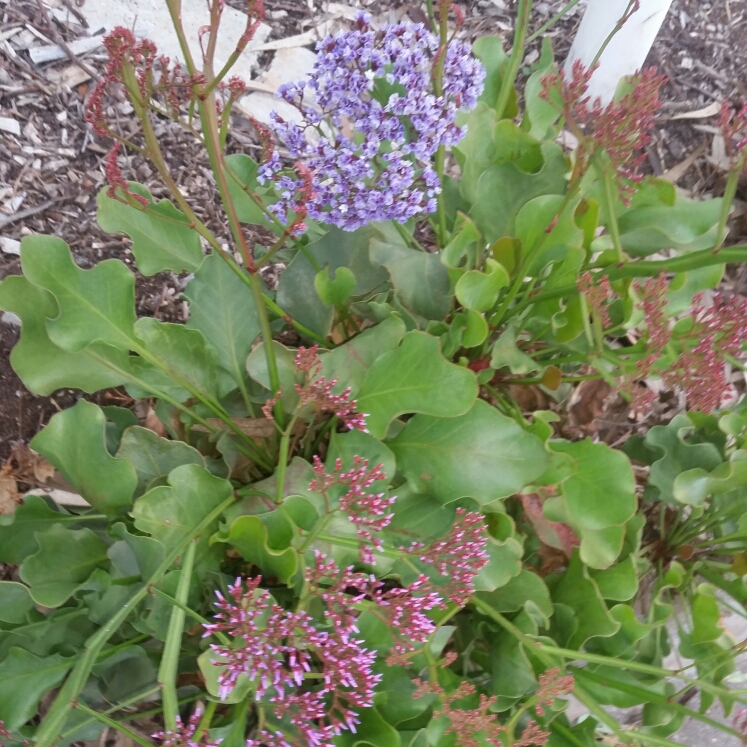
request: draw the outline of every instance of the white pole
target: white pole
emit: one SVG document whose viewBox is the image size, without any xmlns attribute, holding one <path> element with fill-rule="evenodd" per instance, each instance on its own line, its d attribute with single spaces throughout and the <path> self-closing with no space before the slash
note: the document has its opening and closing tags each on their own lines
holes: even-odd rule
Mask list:
<svg viewBox="0 0 747 747">
<path fill-rule="evenodd" d="M 632 15 L 612 39 L 599 60 L 599 67 L 592 78 L 589 93 L 593 98 L 600 97 L 605 105 L 611 100 L 621 78 L 633 74 L 642 68 L 673 0 L 640 0 L 640 9 Z M 566 62 L 566 74 L 570 74 L 573 63 L 580 59 L 586 67 L 590 66 L 604 42 L 628 7 L 630 0 L 590 0 Z"/>
</svg>

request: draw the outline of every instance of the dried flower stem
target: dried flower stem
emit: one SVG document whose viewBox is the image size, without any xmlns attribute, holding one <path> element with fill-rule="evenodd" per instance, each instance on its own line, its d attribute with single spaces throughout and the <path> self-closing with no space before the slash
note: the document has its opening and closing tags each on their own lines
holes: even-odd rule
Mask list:
<svg viewBox="0 0 747 747">
<path fill-rule="evenodd" d="M 575 7 L 579 4 L 580 0 L 570 0 L 564 7 L 531 35 L 527 38 L 526 42 L 527 44 L 544 35 L 547 31 L 558 23 L 563 18 Z"/>
<path fill-rule="evenodd" d="M 516 26 L 511 54 L 505 76 L 503 78 L 495 110 L 499 117 L 503 117 L 524 56 L 527 32 L 532 8 L 533 0 L 520 0 L 518 9 Z"/>
</svg>

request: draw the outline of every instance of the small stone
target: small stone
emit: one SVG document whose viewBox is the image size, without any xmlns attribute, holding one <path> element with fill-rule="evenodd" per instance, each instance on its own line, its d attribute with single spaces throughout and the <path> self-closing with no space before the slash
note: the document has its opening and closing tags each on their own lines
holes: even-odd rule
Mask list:
<svg viewBox="0 0 747 747">
<path fill-rule="evenodd" d="M 21 326 L 21 319 L 15 314 L 11 312 L 4 312 L 0 320 L 4 323 L 14 326 Z"/>
<path fill-rule="evenodd" d="M 20 256 L 20 242 L 16 240 L 6 237 L 0 237 L 0 248 L 4 253 L 13 255 Z"/>
<path fill-rule="evenodd" d="M 12 118 L 6 117 L 0 117 L 0 130 L 4 131 L 16 136 L 20 136 L 21 130 L 20 125 L 18 121 Z"/>
</svg>

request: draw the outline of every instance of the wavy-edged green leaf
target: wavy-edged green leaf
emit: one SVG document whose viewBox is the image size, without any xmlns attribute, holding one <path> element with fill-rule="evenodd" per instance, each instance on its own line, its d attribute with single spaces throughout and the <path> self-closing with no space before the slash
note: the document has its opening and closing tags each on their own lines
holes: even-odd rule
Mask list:
<svg viewBox="0 0 747 747">
<path fill-rule="evenodd" d="M 0 514 L 0 562 L 19 564 L 38 549 L 38 543 L 35 538 L 36 533 L 45 531 L 55 524 L 63 521 L 68 522 L 71 516 L 51 508 L 42 497 L 34 495 L 25 496 L 24 502 L 18 506 L 12 514 Z"/>
<path fill-rule="evenodd" d="M 125 459 L 112 457 L 106 447 L 106 418 L 99 407 L 80 399 L 76 405 L 53 416 L 49 423 L 31 442 L 31 446 L 58 469 L 76 491 L 96 509 L 108 515 L 115 515 L 130 507 L 137 482 L 137 476 L 131 463 Z"/>
<path fill-rule="evenodd" d="M 673 494 L 676 500 L 681 503 L 694 506 L 702 506 L 710 495 L 722 495 L 747 485 L 747 450 L 738 450 L 731 454 L 728 462 L 722 463 L 709 472 L 701 468 L 690 469 L 682 472 L 675 477 L 673 485 Z"/>
<path fill-rule="evenodd" d="M 46 607 L 57 607 L 63 604 L 91 575 L 97 569 L 108 565 L 107 546 L 91 529 L 70 530 L 58 524 L 36 535 L 39 548 L 35 554 L 24 560 L 19 569 L 21 579 L 29 586 L 32 597 L 39 604 Z"/>
<path fill-rule="evenodd" d="M 588 439 L 579 442 L 553 441 L 551 447 L 553 451 L 568 455 L 572 460 L 574 472 L 560 484 L 573 525 L 579 528 L 593 530 L 603 530 L 613 526 L 623 526 L 635 513 L 637 506 L 635 491 L 635 480 L 631 464 L 626 455 L 605 445 Z"/>
<path fill-rule="evenodd" d="M 629 210 L 623 213 L 618 219 L 623 247 L 628 254 L 639 257 L 645 257 L 664 249 L 675 249 L 681 252 L 689 252 L 711 248 L 715 244 L 717 227 L 721 210 L 722 198 L 703 201 L 693 201 L 678 197 L 674 206 L 652 206 Z"/>
<path fill-rule="evenodd" d="M 367 428 L 373 436 L 383 439 L 392 420 L 398 416 L 407 413 L 420 413 L 447 418 L 456 417 L 467 412 L 476 399 L 478 388 L 474 374 L 469 370 L 448 362 L 441 353 L 438 339 L 422 332 L 413 331 L 405 335 L 400 347 L 383 355 L 375 361 L 367 373 L 358 397 L 358 411 L 366 414 Z"/>
<path fill-rule="evenodd" d="M 418 415 L 411 419 L 400 434 L 388 444 L 396 456 L 399 470 L 419 490 L 430 494 L 445 503 L 469 496 L 482 505 L 512 495 L 544 472 L 548 464 L 548 458 L 541 441 L 482 400 L 477 400 L 468 412 L 459 417 L 447 418 Z"/>
<path fill-rule="evenodd" d="M 149 203 L 147 209 L 140 209 L 108 196 L 106 188 L 100 191 L 97 200 L 97 223 L 107 233 L 126 233 L 132 240 L 132 251 L 139 270 L 143 275 L 150 276 L 169 269 L 175 272 L 195 272 L 203 262 L 204 256 L 202 252 L 199 233 L 190 225 L 190 220 L 167 199 L 156 201 L 144 185 L 131 182 L 129 186 L 130 191 L 145 198 Z"/>
<path fill-rule="evenodd" d="M 486 550 L 488 557 L 488 562 L 479 572 L 474 580 L 474 589 L 480 591 L 492 591 L 504 585 L 521 572 L 522 566 L 521 560 L 524 550 L 522 538 L 516 535 L 514 521 L 507 514 L 494 514 L 489 517 L 493 520 L 493 527 L 486 544 Z"/>
<path fill-rule="evenodd" d="M 438 255 L 412 249 L 399 245 L 390 244 L 374 239 L 370 243 L 369 254 L 373 264 L 386 267 L 399 300 L 411 313 L 426 320 L 443 320 L 449 312 L 451 301 L 449 294 L 450 284 L 448 273 Z"/>
<path fill-rule="evenodd" d="M 318 296 L 314 282 L 319 269 L 326 267 L 333 271 L 340 267 L 346 267 L 355 275 L 356 285 L 352 295 L 358 297 L 366 294 L 388 282 L 388 272 L 382 267 L 373 266 L 369 258 L 369 241 L 374 238 L 382 238 L 382 233 L 371 225 L 353 232 L 346 232 L 334 227 L 323 237 L 309 244 L 304 251 L 297 254 L 282 273 L 277 291 L 277 302 L 284 311 L 319 335 L 325 336 L 329 333 L 334 313 L 333 307 L 325 305 Z"/>
<path fill-rule="evenodd" d="M 492 259 L 487 259 L 485 271 L 472 270 L 467 272 L 457 281 L 455 290 L 457 298 L 464 308 L 480 312 L 487 311 L 495 305 L 500 290 L 508 284 L 509 277 L 502 265 Z"/>
<path fill-rule="evenodd" d="M 579 553 L 575 551 L 567 569 L 564 573 L 551 576 L 546 579 L 554 602 L 571 608 L 575 613 L 578 625 L 574 633 L 565 645 L 571 648 L 580 648 L 589 638 L 613 636 L 619 629 L 621 624 L 613 618 L 605 604 L 597 585 L 591 578 L 588 570 L 581 560 Z"/>
<path fill-rule="evenodd" d="M 476 595 L 500 613 L 514 613 L 525 607 L 529 613 L 536 612 L 540 614 L 543 624 L 546 628 L 553 613 L 553 607 L 549 591 L 543 579 L 535 573 L 523 567 L 518 575 L 511 577 L 506 584 L 490 592 L 478 591 Z M 528 609 L 530 605 L 534 605 L 532 609 Z"/>
<path fill-rule="evenodd" d="M 275 576 L 281 583 L 288 584 L 299 569 L 298 555 L 291 545 L 294 535 L 292 523 L 281 509 L 257 516 L 240 516 L 232 522 L 228 531 L 217 534 L 211 541 L 227 543 L 234 547 L 245 560 L 257 566 L 265 576 Z"/>
<path fill-rule="evenodd" d="M 709 472 L 717 468 L 723 461 L 718 449 L 712 442 L 691 443 L 687 440 L 696 426 L 688 415 L 679 414 L 667 426 L 653 426 L 645 437 L 645 445 L 660 457 L 652 462 L 648 490 L 651 497 L 670 503 L 677 503 L 678 499 L 674 491 L 675 481 L 680 474 L 690 470 L 701 469 Z M 690 495 L 686 490 L 681 497 L 697 498 L 697 494 Z"/>
<path fill-rule="evenodd" d="M 58 316 L 58 306 L 52 294 L 30 282 L 23 276 L 9 276 L 0 283 L 0 309 L 14 313 L 21 319 L 22 327 L 20 340 L 14 347 L 10 355 L 11 364 L 28 389 L 37 394 L 47 396 L 58 389 L 70 387 L 80 389 L 88 393 L 123 384 L 127 379 L 121 372 L 129 367 L 126 352 L 101 343 L 95 343 L 79 352 L 71 353 L 54 344 L 49 337 L 46 325 L 48 319 Z M 114 359 L 118 365 L 113 368 L 103 364 L 100 360 Z M 95 359 L 91 354 L 94 350 L 100 355 Z"/>
<path fill-rule="evenodd" d="M 474 54 L 481 62 L 486 72 L 486 76 L 484 89 L 479 100 L 493 109 L 497 105 L 503 79 L 509 63 L 509 59 L 504 49 L 504 40 L 499 36 L 490 35 L 479 37 L 474 43 L 472 49 Z M 513 119 L 518 113 L 516 90 L 512 90 L 505 111 L 498 113 L 498 116 Z"/>
<path fill-rule="evenodd" d="M 131 363 L 133 373 L 149 387 L 153 387 L 169 393 L 171 397 L 182 402 L 194 396 L 193 391 L 214 399 L 230 391 L 230 386 L 220 377 L 215 350 L 209 346 L 203 334 L 195 329 L 189 329 L 181 324 L 164 323 L 149 317 L 143 317 L 138 320 L 135 326 L 139 344 L 155 362 L 141 358 L 134 358 Z M 145 390 L 131 384 L 128 388 L 134 397 L 145 397 Z"/>
<path fill-rule="evenodd" d="M 514 634 L 501 629 L 490 636 L 490 663 L 491 677 L 490 690 L 498 699 L 495 707 L 505 710 L 522 697 L 536 689 L 537 681 L 523 644 Z M 536 621 L 523 609 L 513 620 L 512 624 L 525 635 L 536 635 L 538 631 Z"/>
<path fill-rule="evenodd" d="M 486 103 L 481 101 L 470 113 L 462 112 L 459 116 L 460 126 L 466 126 L 467 130 L 465 136 L 453 150 L 461 171 L 461 178 L 459 182 L 461 195 L 468 203 L 473 204 L 478 200 L 478 182 L 483 173 L 494 164 L 497 151 L 495 140 L 487 134 L 493 132 L 497 120 L 495 110 Z"/>
<path fill-rule="evenodd" d="M 143 578 L 150 578 L 162 562 L 166 554 L 166 548 L 162 543 L 146 535 L 130 533 L 124 523 L 116 523 L 110 529 L 111 536 L 127 546 L 131 554 L 130 565 L 133 561 L 137 568 L 138 574 L 129 573 L 125 575 L 139 575 Z M 117 566 L 114 556 L 113 549 L 118 543 L 116 543 L 109 548 L 109 557 L 112 558 L 113 565 Z"/>
<path fill-rule="evenodd" d="M 0 718 L 7 729 L 17 729 L 29 720 L 36 714 L 39 703 L 44 694 L 56 687 L 61 683 L 71 665 L 71 660 L 60 655 L 56 655 L 40 658 L 19 648 L 12 648 L 6 657 L 0 664 Z"/>
<path fill-rule="evenodd" d="M 250 290 L 219 255 L 213 254 L 206 258 L 194 277 L 185 288 L 184 295 L 189 302 L 190 316 L 186 326 L 191 329 L 199 330 L 216 350 L 219 364 L 234 377 L 237 383 L 246 379 L 245 363 L 254 342 L 261 331 L 256 308 Z"/>
<path fill-rule="evenodd" d="M 135 316 L 135 289 L 134 276 L 122 261 L 113 259 L 103 261 L 90 270 L 83 270 L 76 265 L 66 243 L 55 236 L 29 236 L 22 239 L 21 258 L 24 275 L 33 283 L 52 293 L 58 305 L 58 316 L 47 321 L 47 331 L 52 342 L 70 352 L 79 352 L 93 342 L 101 341 L 122 350 L 131 350 L 139 344 L 134 332 Z"/>
<path fill-rule="evenodd" d="M 521 170 L 515 163 L 505 162 L 492 166 L 480 176 L 477 188 L 477 199 L 469 213 L 487 242 L 491 244 L 502 237 L 515 235 L 515 219 L 520 209 L 532 199 L 545 195 L 564 195 L 566 190 L 566 160 L 561 148 L 555 143 L 547 142 L 542 145 L 544 165 L 537 173 L 528 173 Z"/>
<path fill-rule="evenodd" d="M 398 732 L 382 718 L 376 707 L 372 707 L 358 710 L 359 722 L 356 726 L 356 732 L 344 731 L 334 740 L 339 747 L 358 747 L 358 745 L 371 745 L 371 747 L 401 747 L 401 740 Z"/>
<path fill-rule="evenodd" d="M 9 581 L 0 581 L 0 621 L 7 623 L 18 625 L 25 623 L 29 612 L 35 608 L 35 603 L 29 592 L 29 588 L 17 582 Z"/>
<path fill-rule="evenodd" d="M 524 97 L 525 101 L 524 116 L 522 123 L 522 129 L 527 131 L 531 136 L 540 140 L 544 140 L 549 136 L 549 132 L 561 116 L 562 109 L 543 97 L 544 84 L 543 79 L 555 69 L 553 62 L 552 39 L 546 36 L 542 40 L 542 53 L 534 71 L 527 81 Z"/>
<path fill-rule="evenodd" d="M 163 543 L 167 548 L 171 548 L 182 540 L 208 515 L 231 495 L 232 487 L 230 482 L 216 477 L 201 466 L 190 464 L 177 467 L 168 475 L 168 485 L 155 487 L 136 500 L 131 513 L 134 519 L 136 528 Z M 202 541 L 206 543 L 212 528 L 208 528 Z"/>
<path fill-rule="evenodd" d="M 351 388 L 350 396 L 353 398 L 357 396 L 363 383 L 366 373 L 380 356 L 398 347 L 405 334 L 405 325 L 400 317 L 392 315 L 380 323 L 364 331 L 347 342 L 322 355 L 322 374 L 329 381 L 337 378 L 338 382 L 332 390 L 338 395 L 347 388 Z"/>
<path fill-rule="evenodd" d="M 196 449 L 181 441 L 174 441 L 160 437 L 150 429 L 135 426 L 127 429 L 124 433 L 117 453 L 117 457 L 128 461 L 133 467 L 137 475 L 136 495 L 142 494 L 154 480 L 167 475 L 179 466 L 186 464 L 195 464 L 206 468 L 205 459 Z"/>
</svg>

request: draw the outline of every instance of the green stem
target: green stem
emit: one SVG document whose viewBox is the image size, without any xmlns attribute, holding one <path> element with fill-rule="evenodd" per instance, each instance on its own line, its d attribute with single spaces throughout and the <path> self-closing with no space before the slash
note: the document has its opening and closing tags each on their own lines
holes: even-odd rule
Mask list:
<svg viewBox="0 0 747 747">
<path fill-rule="evenodd" d="M 622 245 L 621 235 L 617 218 L 616 205 L 618 197 L 618 193 L 616 179 L 616 173 L 610 165 L 602 169 L 603 197 L 608 220 L 608 227 L 615 251 L 618 263 L 624 263 L 626 259 Z"/>
<path fill-rule="evenodd" d="M 176 600 L 180 604 L 172 609 L 163 652 L 158 674 L 158 681 L 161 687 L 165 729 L 173 731 L 177 730 L 178 705 L 177 684 L 178 666 L 184 628 L 185 612 L 181 608 L 187 601 L 194 563 L 197 543 L 193 541 L 189 546 L 185 554 L 176 592 Z"/>
<path fill-rule="evenodd" d="M 516 26 L 511 54 L 506 71 L 502 81 L 501 87 L 495 108 L 497 118 L 503 118 L 512 91 L 525 53 L 526 38 L 532 7 L 532 0 L 519 0 Z"/>
<path fill-rule="evenodd" d="M 612 281 L 628 278 L 647 277 L 656 277 L 661 274 L 686 272 L 719 264 L 747 262 L 747 246 L 734 246 L 722 249 L 716 256 L 711 249 L 702 250 L 661 261 L 642 261 L 628 262 L 622 267 L 614 265 L 592 268 L 599 270 L 599 275 L 605 275 Z M 506 320 L 518 314 L 528 307 L 543 301 L 566 297 L 578 293 L 577 285 L 569 285 L 538 293 L 519 303 L 504 316 Z"/>
<path fill-rule="evenodd" d="M 280 393 L 280 385 L 279 376 L 273 341 L 273 337 L 261 287 L 262 280 L 257 273 L 251 273 L 250 277 L 251 287 L 260 322 L 260 327 L 264 345 L 264 351 L 267 365 L 271 393 L 275 396 Z M 281 425 L 284 419 L 282 402 L 279 397 L 274 408 L 276 419 Z"/>
<path fill-rule="evenodd" d="M 737 190 L 740 177 L 744 170 L 747 159 L 747 148 L 741 152 L 737 161 L 731 169 L 729 173 L 724 193 L 721 211 L 717 231 L 717 236 L 715 245 L 712 251 L 715 254 L 720 252 L 727 235 L 727 224 L 733 205 Z"/>
<path fill-rule="evenodd" d="M 580 0 L 570 0 L 562 9 L 535 32 L 527 38 L 526 43 L 528 44 L 541 36 L 556 24 L 572 10 L 575 6 L 579 4 Z"/>
<path fill-rule="evenodd" d="M 57 741 L 61 728 L 68 717 L 72 702 L 77 699 L 86 683 L 96 661 L 104 646 L 111 636 L 117 631 L 127 618 L 146 597 L 148 593 L 148 587 L 156 584 L 169 571 L 175 560 L 185 552 L 191 542 L 216 520 L 236 500 L 233 494 L 218 506 L 179 542 L 175 545 L 155 571 L 146 585 L 132 595 L 128 601 L 94 634 L 86 641 L 83 653 L 62 687 L 36 732 L 36 747 L 51 747 Z"/>
<path fill-rule="evenodd" d="M 622 16 L 618 21 L 610 33 L 606 38 L 589 66 L 590 69 L 595 68 L 604 52 L 614 37 L 620 30 L 627 21 L 633 15 L 632 11 L 638 0 L 631 0 Z"/>
<path fill-rule="evenodd" d="M 122 724 L 111 718 L 90 708 L 78 700 L 75 704 L 75 708 L 83 713 L 87 714 L 90 718 L 100 722 L 111 728 L 115 729 L 143 747 L 153 747 L 152 743 Z"/>
<path fill-rule="evenodd" d="M 285 480 L 288 462 L 290 443 L 293 430 L 298 417 L 294 415 L 287 427 L 282 434 L 279 449 L 276 477 L 277 483 L 276 502 L 279 504 L 283 502 L 284 495 Z"/>
<path fill-rule="evenodd" d="M 195 733 L 198 745 L 203 741 L 199 738 L 204 735 L 208 735 L 212 720 L 219 702 L 210 699 L 207 704 L 205 711 Z"/>
</svg>

